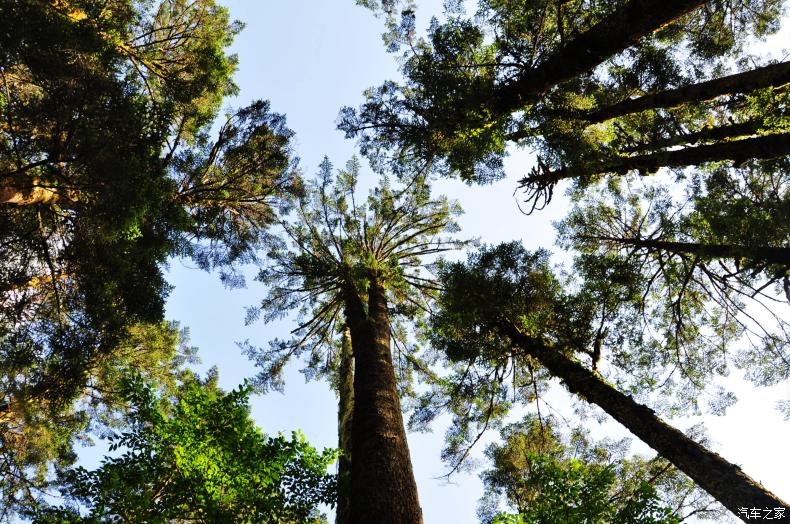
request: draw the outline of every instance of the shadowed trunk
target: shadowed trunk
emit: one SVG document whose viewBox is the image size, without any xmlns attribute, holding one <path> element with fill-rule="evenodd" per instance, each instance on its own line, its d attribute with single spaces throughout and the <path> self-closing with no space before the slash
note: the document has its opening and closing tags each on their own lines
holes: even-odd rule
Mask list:
<svg viewBox="0 0 790 524">
<path fill-rule="evenodd" d="M 629 157 L 624 157 L 572 167 L 534 172 L 519 181 L 521 187 L 536 185 L 551 185 L 568 178 L 583 178 L 611 173 L 623 175 L 633 170 L 652 173 L 663 167 L 681 168 L 698 165 L 709 162 L 724 161 L 742 162 L 748 159 L 767 159 L 780 157 L 790 154 L 790 133 L 781 133 L 688 148 Z"/>
<path fill-rule="evenodd" d="M 351 484 L 352 458 L 351 453 L 352 447 L 354 368 L 350 331 L 347 327 L 343 333 L 339 367 L 338 372 L 337 386 L 339 407 L 338 412 L 338 447 L 342 453 L 338 461 L 338 497 L 336 515 L 336 524 L 350 524 Z"/>
<path fill-rule="evenodd" d="M 499 327 L 512 343 L 537 360 L 554 376 L 560 378 L 571 392 L 578 394 L 590 402 L 597 405 L 697 483 L 702 488 L 737 516 L 740 508 L 773 508 L 790 506 L 747 475 L 738 467 L 697 443 L 659 418 L 653 411 L 607 384 L 597 375 L 562 353 L 558 348 L 547 346 L 543 341 L 524 335 L 512 324 L 501 322 Z"/>
<path fill-rule="evenodd" d="M 727 244 L 708 244 L 664 241 L 646 239 L 606 237 L 589 237 L 590 239 L 632 246 L 649 251 L 662 251 L 695 255 L 703 259 L 745 259 L 760 263 L 790 266 L 790 248 L 778 247 L 733 245 Z"/>
<path fill-rule="evenodd" d="M 654 32 L 704 4 L 706 0 L 631 0 L 585 32 L 577 36 L 566 45 L 545 60 L 536 68 L 526 71 L 515 80 L 501 87 L 496 94 L 496 108 L 502 113 L 509 113 L 523 108 L 525 104 L 532 102 L 552 87 L 591 70 L 612 56 L 637 43 L 641 38 Z"/>
<path fill-rule="evenodd" d="M 355 369 L 352 444 L 353 467 L 351 473 L 351 524 L 419 524 L 423 523 L 401 411 L 390 347 L 390 328 L 385 291 L 375 277 L 370 281 L 367 314 L 356 290 L 348 290 L 346 297 L 346 316 L 351 333 Z"/>
<path fill-rule="evenodd" d="M 641 97 L 620 102 L 581 117 L 585 121 L 592 123 L 597 123 L 621 116 L 653 109 L 675 107 L 690 102 L 696 102 L 713 99 L 719 96 L 740 93 L 746 93 L 765 87 L 780 86 L 790 82 L 790 62 L 784 62 L 759 68 L 749 71 L 647 95 Z"/>
<path fill-rule="evenodd" d="M 712 127 L 705 127 L 696 131 L 656 139 L 650 142 L 620 148 L 620 151 L 627 153 L 634 153 L 652 150 L 658 150 L 674 146 L 685 145 L 691 145 L 701 142 L 740 138 L 757 135 L 763 129 L 764 123 L 761 119 L 757 119 L 735 124 L 730 124 Z"/>
</svg>

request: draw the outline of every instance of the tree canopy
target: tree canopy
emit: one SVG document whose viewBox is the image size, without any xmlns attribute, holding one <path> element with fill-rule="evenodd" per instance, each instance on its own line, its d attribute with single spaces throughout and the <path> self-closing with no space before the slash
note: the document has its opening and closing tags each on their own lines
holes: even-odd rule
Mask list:
<svg viewBox="0 0 790 524">
<path fill-rule="evenodd" d="M 250 420 L 248 401 L 252 388 L 247 384 L 227 393 L 217 389 L 215 375 L 204 382 L 191 376 L 172 392 L 153 389 L 137 376 L 126 381 L 124 393 L 132 407 L 123 432 L 109 435 L 110 451 L 124 450 L 119 456 L 106 456 L 98 469 L 90 471 L 80 467 L 62 472 L 59 482 L 66 497 L 88 511 L 81 515 L 78 506 L 43 507 L 34 513 L 33 522 L 113 522 L 117 521 L 164 522 L 187 519 L 202 522 L 305 522 L 316 517 L 317 504 L 334 504 L 334 477 L 326 473 L 326 467 L 337 458 L 332 450 L 317 451 L 307 443 L 302 435 L 267 437 Z"/>
<path fill-rule="evenodd" d="M 25 380 L 5 387 L 1 398 L 41 396 L 67 404 L 79 391 L 94 360 L 121 344 L 130 325 L 162 322 L 164 301 L 169 289 L 162 272 L 169 256 L 190 256 L 205 268 L 225 268 L 252 260 L 292 180 L 294 164 L 283 116 L 271 112 L 267 102 L 256 102 L 229 115 L 214 140 L 209 133 L 223 97 L 236 91 L 231 78 L 237 60 L 225 51 L 242 25 L 230 20 L 227 10 L 211 0 L 146 2 L 118 1 L 51 2 L 28 0 L 1 6 L 0 171 L 0 341 L 7 380 L 15 382 L 14 363 L 26 367 Z"/>
</svg>

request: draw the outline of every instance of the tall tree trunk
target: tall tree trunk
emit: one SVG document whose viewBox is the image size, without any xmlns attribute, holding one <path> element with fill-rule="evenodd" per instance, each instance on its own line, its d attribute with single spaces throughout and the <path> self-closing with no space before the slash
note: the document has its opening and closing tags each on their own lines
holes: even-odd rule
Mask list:
<svg viewBox="0 0 790 524">
<path fill-rule="evenodd" d="M 634 238 L 622 238 L 598 236 L 589 238 L 596 240 L 605 241 L 632 246 L 650 251 L 664 251 L 674 253 L 681 253 L 698 256 L 702 259 L 745 259 L 756 262 L 786 266 L 790 266 L 790 248 L 782 247 L 734 245 L 730 244 L 709 244 L 664 241 Z"/>
<path fill-rule="evenodd" d="M 400 405 L 390 347 L 390 328 L 385 291 L 376 278 L 372 278 L 369 286 L 367 314 L 358 295 L 352 289 L 346 294 L 346 315 L 351 333 L 355 370 L 352 440 L 351 503 L 351 524 L 419 524 L 423 522 Z"/>
<path fill-rule="evenodd" d="M 585 32 L 577 36 L 566 45 L 545 60 L 535 68 L 527 71 L 515 80 L 500 87 L 496 95 L 495 107 L 502 113 L 508 113 L 521 109 L 526 104 L 534 101 L 550 88 L 591 70 L 612 56 L 637 43 L 641 38 L 652 33 L 704 4 L 706 0 L 631 0 Z"/>
<path fill-rule="evenodd" d="M 352 448 L 352 440 L 354 393 L 354 366 L 350 329 L 346 327 L 343 334 L 337 381 L 338 403 L 338 447 L 342 453 L 338 462 L 338 497 L 336 515 L 336 524 L 350 524 L 351 494 Z"/>
<path fill-rule="evenodd" d="M 582 117 L 586 121 L 592 123 L 602 122 L 617 117 L 650 109 L 674 107 L 687 103 L 714 99 L 719 96 L 738 93 L 746 93 L 765 87 L 780 86 L 790 82 L 790 62 L 782 62 L 719 78 L 626 100 L 598 110 Z"/>
<path fill-rule="evenodd" d="M 692 479 L 702 488 L 738 516 L 740 508 L 773 508 L 790 506 L 743 472 L 740 468 L 697 443 L 659 418 L 653 411 L 607 384 L 596 374 L 565 355 L 557 348 L 548 346 L 541 340 L 524 335 L 512 324 L 502 322 L 499 326 L 503 333 L 508 336 L 513 344 L 540 362 L 552 375 L 561 379 L 570 391 L 597 405 Z"/>
<path fill-rule="evenodd" d="M 728 139 L 742 138 L 759 134 L 765 124 L 761 118 L 738 123 L 707 127 L 687 133 L 680 133 L 676 135 L 658 138 L 650 142 L 619 148 L 622 153 L 633 153 L 658 150 L 681 145 L 692 145 L 699 142 L 718 141 Z"/>
<path fill-rule="evenodd" d="M 781 133 L 719 143 L 629 157 L 623 157 L 554 170 L 536 171 L 519 181 L 520 187 L 528 187 L 536 185 L 550 185 L 569 178 L 583 178 L 610 173 L 623 175 L 632 170 L 640 170 L 647 173 L 654 172 L 663 167 L 671 167 L 680 168 L 698 165 L 709 162 L 722 161 L 742 162 L 751 159 L 764 159 L 775 158 L 790 154 L 790 133 Z"/>
</svg>

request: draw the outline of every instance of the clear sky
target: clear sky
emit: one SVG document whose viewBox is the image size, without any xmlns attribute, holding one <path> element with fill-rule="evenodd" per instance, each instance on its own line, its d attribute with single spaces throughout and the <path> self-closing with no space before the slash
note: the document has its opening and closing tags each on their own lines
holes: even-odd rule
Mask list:
<svg viewBox="0 0 790 524">
<path fill-rule="evenodd" d="M 289 126 L 297 133 L 295 147 L 305 174 L 313 174 L 325 154 L 338 166 L 355 153 L 355 145 L 334 128 L 339 108 L 344 105 L 359 105 L 364 89 L 398 76 L 394 59 L 384 51 L 380 37 L 382 22 L 349 0 L 224 0 L 233 17 L 248 25 L 232 47 L 241 60 L 236 80 L 241 89 L 240 97 L 228 101 L 229 106 L 240 107 L 255 99 L 270 99 L 274 111 L 286 114 Z M 234 342 L 248 340 L 263 347 L 273 338 L 286 336 L 293 323 L 287 320 L 279 323 L 244 325 L 245 308 L 262 299 L 263 287 L 250 279 L 246 290 L 223 290 L 217 275 L 209 275 L 179 261 L 172 262 L 168 278 L 175 287 L 168 302 L 168 317 L 191 329 L 192 343 L 199 347 L 204 367 L 218 365 L 222 385 L 231 389 L 256 371 Z M 790 384 L 755 393 L 750 386 L 738 385 L 742 401 L 721 418 L 705 418 L 715 449 L 785 499 L 790 499 L 790 456 L 787 452 L 788 426 L 773 408 L 777 399 L 790 398 Z M 464 236 L 480 237 L 486 244 L 521 238 L 529 248 L 553 247 L 554 232 L 550 222 L 559 218 L 567 205 L 560 197 L 549 208 L 530 217 L 519 214 L 513 194 L 516 179 L 530 166 L 530 155 L 520 151 L 508 160 L 508 178 L 488 187 L 468 187 L 456 182 L 441 181 L 435 189 L 459 200 L 467 212 L 462 221 Z M 266 433 L 301 429 L 315 447 L 336 447 L 336 398 L 324 382 L 307 383 L 294 365 L 287 370 L 285 394 L 274 393 L 253 399 L 253 415 Z M 476 473 L 453 476 L 451 484 L 436 479 L 446 472 L 439 458 L 445 426 L 437 424 L 433 433 L 408 436 L 426 523 L 476 523 L 475 508 L 483 489 Z M 423 27 L 430 14 L 441 10 L 441 0 L 421 1 L 418 18 Z M 692 425 L 697 419 L 672 421 L 682 430 Z"/>
</svg>

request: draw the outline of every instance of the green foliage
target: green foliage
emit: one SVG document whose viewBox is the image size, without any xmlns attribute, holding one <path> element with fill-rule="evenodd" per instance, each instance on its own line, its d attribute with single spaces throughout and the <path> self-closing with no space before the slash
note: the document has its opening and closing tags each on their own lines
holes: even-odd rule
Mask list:
<svg viewBox="0 0 790 524">
<path fill-rule="evenodd" d="M 705 106 L 705 110 L 652 111 L 597 126 L 585 121 L 585 116 L 635 97 L 705 80 L 722 72 L 724 63 L 741 52 L 748 36 L 770 34 L 778 30 L 782 3 L 776 0 L 759 0 L 735 4 L 719 2 L 658 24 L 637 42 L 594 42 L 601 47 L 611 46 L 612 54 L 575 71 L 576 61 L 587 63 L 582 55 L 559 58 L 563 50 L 620 13 L 627 0 L 599 2 L 556 0 L 480 1 L 474 16 L 467 16 L 450 1 L 444 21 L 433 21 L 425 39 L 411 37 L 402 61 L 403 83 L 388 82 L 366 93 L 367 101 L 357 110 L 348 107 L 341 110 L 340 127 L 350 136 L 358 137 L 364 154 L 379 160 L 390 158 L 400 161 L 411 156 L 434 162 L 440 173 L 457 175 L 470 182 L 486 183 L 503 176 L 502 159 L 506 153 L 505 142 L 525 139 L 540 152 L 546 165 L 554 168 L 612 159 L 623 153 L 623 140 L 630 137 L 649 142 L 665 135 L 677 136 L 680 125 L 696 128 L 713 107 Z M 726 121 L 728 111 L 714 117 L 720 124 Z M 659 9 L 654 15 L 656 21 L 662 16 Z M 625 27 L 629 20 L 618 20 Z"/>
<path fill-rule="evenodd" d="M 567 437 L 556 429 L 557 421 L 551 417 L 544 419 L 531 415 L 522 421 L 506 426 L 502 431 L 503 443 L 490 445 L 486 451 L 492 467 L 480 475 L 487 489 L 478 512 L 482 521 L 497 524 L 522 523 L 576 522 L 646 523 L 679 523 L 686 513 L 694 512 L 700 518 L 715 519 L 721 517 L 721 510 L 687 478 L 662 459 L 646 460 L 638 456 L 627 457 L 629 441 L 592 441 L 584 431 L 577 427 Z M 502 499 L 515 513 L 502 513 L 500 507 Z"/>
<path fill-rule="evenodd" d="M 195 361 L 195 349 L 187 346 L 187 335 L 172 322 L 153 325 L 136 325 L 131 327 L 127 336 L 111 351 L 103 353 L 89 364 L 81 366 L 78 374 L 54 376 L 53 368 L 42 367 L 55 365 L 52 358 L 43 362 L 29 361 L 16 353 L 16 360 L 8 360 L 3 364 L 9 374 L 3 376 L 2 386 L 8 397 L 0 405 L 0 493 L 4 515 L 14 515 L 17 511 L 32 507 L 52 488 L 52 472 L 65 469 L 75 463 L 77 444 L 89 445 L 96 435 L 104 435 L 124 425 L 129 405 L 125 394 L 124 382 L 131 372 L 145 377 L 163 391 L 171 392 L 185 375 L 184 365 Z M 79 381 L 80 395 L 69 404 L 63 405 L 63 388 L 76 387 L 73 381 Z M 60 373 L 74 372 L 73 368 L 59 368 Z"/>
<path fill-rule="evenodd" d="M 302 435 L 268 437 L 255 427 L 249 416 L 248 400 L 251 390 L 247 384 L 227 393 L 219 391 L 213 381 L 188 380 L 170 395 L 160 395 L 138 377 L 127 382 L 125 394 L 132 407 L 125 432 L 110 436 L 110 451 L 123 450 L 121 456 L 107 456 L 97 470 L 73 469 L 61 473 L 60 482 L 65 495 L 90 513 L 84 517 L 77 517 L 76 508 L 63 507 L 42 509 L 34 518 L 35 522 L 61 522 L 64 517 L 70 522 L 114 522 L 119 520 L 141 522 L 169 522 L 173 520 L 198 519 L 220 522 L 306 522 L 320 503 L 334 504 L 334 477 L 326 474 L 326 467 L 336 459 L 336 453 L 328 450 L 319 453 L 307 443 Z"/>
<path fill-rule="evenodd" d="M 231 79 L 237 60 L 226 51 L 241 27 L 214 0 L 110 1 L 79 0 L 54 2 L 27 0 L 0 5 L 0 244 L 3 255 L 0 259 L 0 403 L 15 407 L 8 453 L 22 457 L 9 482 L 27 478 L 27 469 L 44 468 L 55 453 L 28 453 L 19 446 L 39 441 L 18 437 L 41 429 L 45 417 L 70 429 L 51 433 L 54 448 L 71 450 L 67 440 L 80 431 L 86 420 L 73 414 L 72 405 L 91 391 L 93 409 L 113 411 L 113 391 L 96 395 L 96 377 L 113 382 L 117 362 L 136 359 L 127 345 L 140 335 L 138 325 L 156 331 L 164 313 L 164 301 L 170 289 L 162 272 L 169 256 L 191 256 L 204 268 L 223 268 L 230 283 L 236 276 L 229 267 L 252 260 L 293 178 L 290 139 L 283 117 L 271 112 L 268 103 L 257 102 L 232 114 L 213 141 L 209 133 L 224 96 L 236 92 Z M 157 367 L 171 358 L 161 353 L 160 361 L 143 359 L 138 365 Z M 172 341 L 148 339 L 143 344 L 173 349 Z M 9 500 L 23 492 L 9 488 Z"/>
</svg>

